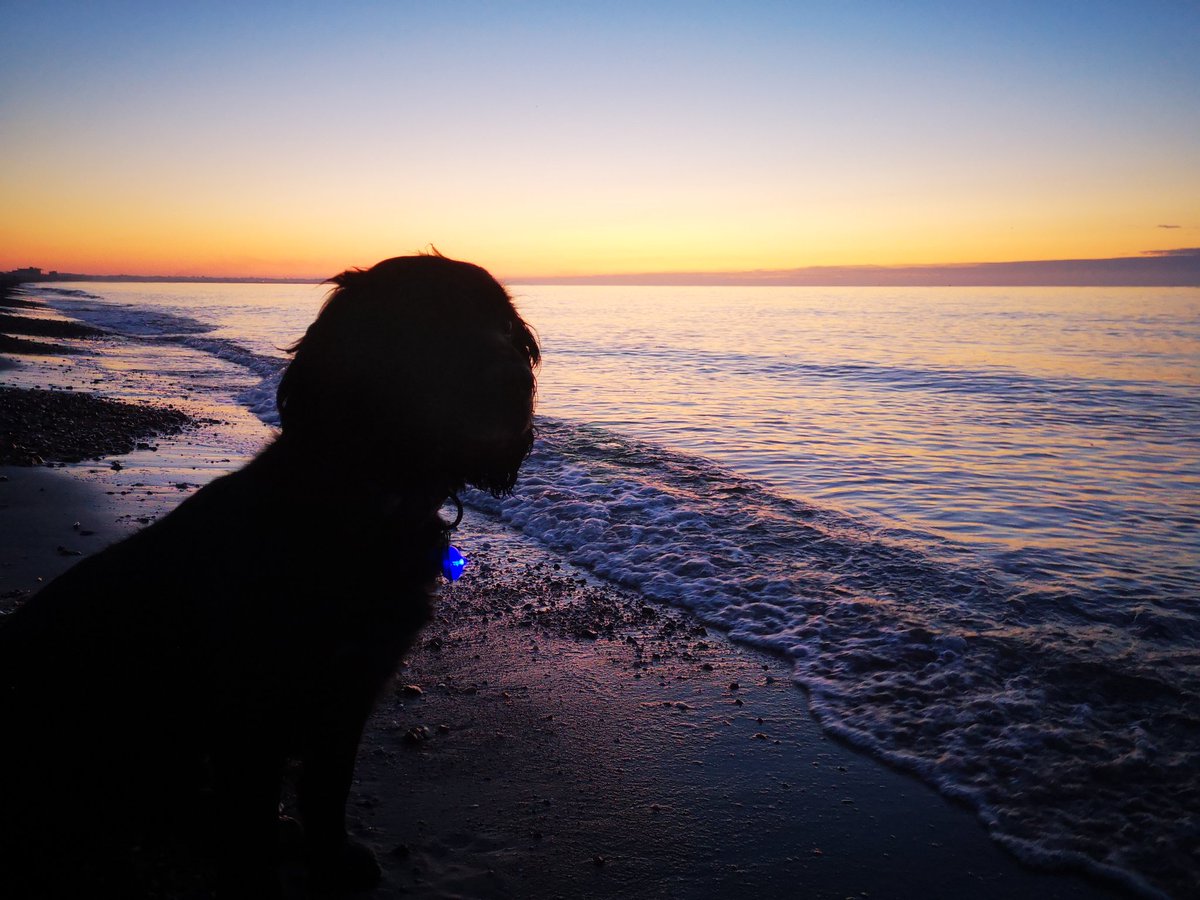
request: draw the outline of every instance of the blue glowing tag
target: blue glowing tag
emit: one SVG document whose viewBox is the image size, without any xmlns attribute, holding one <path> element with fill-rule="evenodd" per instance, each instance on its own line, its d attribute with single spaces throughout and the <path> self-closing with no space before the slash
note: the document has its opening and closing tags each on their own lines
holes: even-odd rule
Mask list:
<svg viewBox="0 0 1200 900">
<path fill-rule="evenodd" d="M 467 564 L 468 560 L 454 546 L 448 546 L 443 555 L 441 565 L 441 574 L 449 581 L 453 582 L 460 578 Z"/>
</svg>

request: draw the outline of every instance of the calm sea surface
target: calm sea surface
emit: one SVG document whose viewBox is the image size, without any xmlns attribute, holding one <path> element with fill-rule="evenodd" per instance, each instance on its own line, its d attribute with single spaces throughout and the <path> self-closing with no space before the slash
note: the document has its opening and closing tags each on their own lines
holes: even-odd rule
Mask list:
<svg viewBox="0 0 1200 900">
<path fill-rule="evenodd" d="M 600 576 L 695 611 L 736 638 L 789 655 L 824 728 L 972 803 L 997 839 L 1032 861 L 1078 863 L 1147 891 L 1186 896 L 1200 888 L 1200 289 L 521 287 L 510 288 L 543 341 L 539 442 L 514 499 L 470 501 Z M 324 289 L 309 286 L 73 284 L 35 288 L 64 312 L 117 330 L 142 343 L 189 350 L 188 364 L 139 376 L 202 387 L 217 402 L 238 402 L 269 420 L 283 352 L 318 310 Z"/>
</svg>

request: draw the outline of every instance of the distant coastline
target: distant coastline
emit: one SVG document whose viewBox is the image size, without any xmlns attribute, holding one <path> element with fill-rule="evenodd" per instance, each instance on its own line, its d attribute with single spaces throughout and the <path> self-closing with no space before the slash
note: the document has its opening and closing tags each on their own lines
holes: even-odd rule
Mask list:
<svg viewBox="0 0 1200 900">
<path fill-rule="evenodd" d="M 831 266 L 735 272 L 682 272 L 563 276 L 534 276 L 505 279 L 510 283 L 531 285 L 754 286 L 808 286 L 821 287 L 882 286 L 905 287 L 965 286 L 992 287 L 1025 286 L 1102 287 L 1200 287 L 1200 247 L 1173 250 L 1153 251 L 1141 256 L 1098 259 L 1028 261 L 939 265 L 881 266 Z"/>
<path fill-rule="evenodd" d="M 27 267 L 0 273 L 0 278 L 25 283 L 64 282 L 187 283 L 251 283 L 274 284 L 322 284 L 323 278 L 282 278 L 229 276 L 135 275 L 131 274 L 101 275 L 52 271 L 44 272 L 38 267 Z"/>
<path fill-rule="evenodd" d="M 860 286 L 923 287 L 949 286 L 960 287 L 1056 286 L 1071 287 L 1200 287 L 1200 248 L 1148 251 L 1140 256 L 1094 259 L 1049 260 L 933 265 L 883 266 L 820 266 L 785 269 L 715 272 L 687 271 L 503 277 L 506 283 L 528 285 L 688 286 L 786 286 L 843 287 Z M 0 278 L 23 282 L 246 283 L 275 284 L 320 284 L 324 278 L 278 278 L 237 276 L 99 275 L 50 271 L 29 267 L 0 274 Z"/>
</svg>

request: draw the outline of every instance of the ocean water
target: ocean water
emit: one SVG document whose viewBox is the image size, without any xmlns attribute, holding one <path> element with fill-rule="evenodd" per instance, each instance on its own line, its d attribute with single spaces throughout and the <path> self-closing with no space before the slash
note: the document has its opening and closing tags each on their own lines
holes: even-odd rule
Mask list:
<svg viewBox="0 0 1200 900">
<path fill-rule="evenodd" d="M 605 579 L 695 611 L 739 640 L 788 656 L 822 728 L 973 806 L 996 839 L 1030 862 L 1081 866 L 1154 896 L 1200 894 L 1200 291 L 1196 289 L 512 287 L 520 308 L 542 337 L 545 359 L 539 382 L 539 439 L 516 494 L 503 502 L 475 494 L 467 502 Z M 113 329 L 149 350 L 170 345 L 173 364 L 108 378 L 114 390 L 158 397 L 199 390 L 215 404 L 240 403 L 270 423 L 283 350 L 315 316 L 324 292 L 317 286 L 69 284 L 30 288 L 66 314 Z"/>
</svg>

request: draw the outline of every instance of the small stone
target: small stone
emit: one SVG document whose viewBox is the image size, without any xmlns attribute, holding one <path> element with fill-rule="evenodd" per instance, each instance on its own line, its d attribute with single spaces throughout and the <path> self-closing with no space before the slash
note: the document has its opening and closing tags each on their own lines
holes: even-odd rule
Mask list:
<svg viewBox="0 0 1200 900">
<path fill-rule="evenodd" d="M 403 739 L 405 743 L 412 745 L 422 743 L 428 740 L 430 736 L 429 730 L 424 726 L 415 726 L 406 732 Z"/>
<path fill-rule="evenodd" d="M 599 867 L 604 865 L 608 861 L 601 855 L 597 854 L 592 857 L 593 864 Z"/>
<path fill-rule="evenodd" d="M 407 684 L 402 687 L 401 692 L 404 696 L 417 697 L 423 696 L 424 692 L 420 686 L 413 684 Z"/>
<path fill-rule="evenodd" d="M 735 691 L 739 690 L 740 686 L 738 682 L 734 681 L 735 682 L 730 682 L 729 687 L 729 691 Z"/>
<path fill-rule="evenodd" d="M 753 739 L 760 740 L 767 740 L 767 735 L 761 732 L 757 732 L 753 735 Z"/>
</svg>

